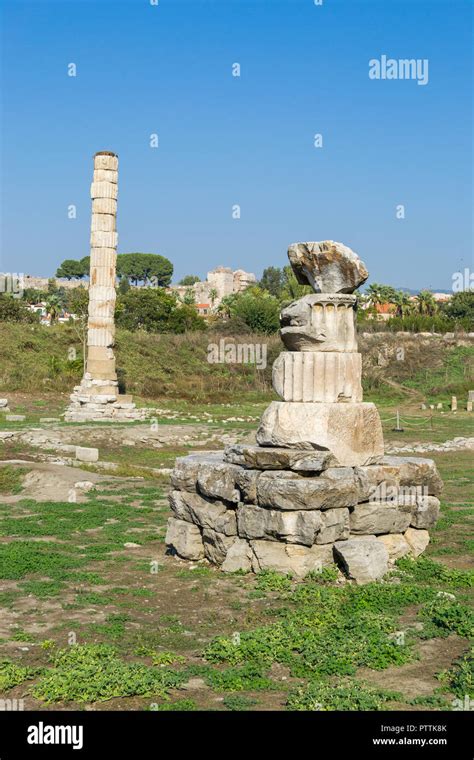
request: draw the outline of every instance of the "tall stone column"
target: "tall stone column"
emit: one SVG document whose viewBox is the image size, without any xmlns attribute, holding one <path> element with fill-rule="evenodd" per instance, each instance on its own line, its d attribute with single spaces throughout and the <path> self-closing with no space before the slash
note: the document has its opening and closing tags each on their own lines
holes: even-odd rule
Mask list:
<svg viewBox="0 0 474 760">
<path fill-rule="evenodd" d="M 136 419 L 142 417 L 142 413 L 136 409 L 131 397 L 119 394 L 114 352 L 115 330 L 114 318 L 116 295 L 116 264 L 118 237 L 116 221 L 118 189 L 118 155 L 108 151 L 102 151 L 95 154 L 93 179 L 90 191 L 92 202 L 90 245 L 90 268 L 86 371 L 80 385 L 76 386 L 71 397 L 71 404 L 65 414 L 66 421 L 79 421 L 109 419 Z"/>
</svg>

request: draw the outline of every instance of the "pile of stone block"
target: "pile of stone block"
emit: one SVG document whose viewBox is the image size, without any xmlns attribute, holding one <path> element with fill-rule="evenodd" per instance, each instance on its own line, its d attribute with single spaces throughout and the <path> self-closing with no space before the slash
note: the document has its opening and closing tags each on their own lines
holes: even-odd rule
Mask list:
<svg viewBox="0 0 474 760">
<path fill-rule="evenodd" d="M 439 513 L 439 494 L 443 484 L 432 460 L 407 457 L 384 457 L 379 464 L 353 467 L 339 467 L 330 453 L 239 444 L 228 447 L 222 452 L 192 455 L 177 459 L 171 478 L 173 489 L 169 497 L 173 516 L 169 519 L 166 542 L 181 557 L 191 560 L 207 559 L 228 572 L 240 570 L 257 572 L 269 569 L 301 576 L 336 563 L 352 578 L 360 583 L 381 578 L 395 560 L 405 555 L 419 556 L 429 542 L 428 529 L 435 523 Z"/>
</svg>

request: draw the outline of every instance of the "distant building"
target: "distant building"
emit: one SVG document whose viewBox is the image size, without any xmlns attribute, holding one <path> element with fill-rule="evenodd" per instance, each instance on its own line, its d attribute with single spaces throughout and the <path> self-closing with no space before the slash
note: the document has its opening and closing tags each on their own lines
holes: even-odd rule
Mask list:
<svg viewBox="0 0 474 760">
<path fill-rule="evenodd" d="M 182 299 L 189 291 L 193 291 L 199 310 L 199 306 L 209 309 L 208 313 L 216 309 L 219 305 L 224 297 L 236 293 L 241 292 L 257 282 L 255 274 L 247 272 L 240 269 L 235 271 L 227 267 L 220 266 L 207 273 L 207 280 L 200 281 L 191 286 L 173 285 L 168 288 L 169 292 L 175 291 Z"/>
</svg>

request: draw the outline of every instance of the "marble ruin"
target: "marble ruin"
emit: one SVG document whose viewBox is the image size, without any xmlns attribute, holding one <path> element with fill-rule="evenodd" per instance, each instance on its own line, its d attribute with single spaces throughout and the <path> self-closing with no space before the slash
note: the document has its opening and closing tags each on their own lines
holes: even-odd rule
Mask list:
<svg viewBox="0 0 474 760">
<path fill-rule="evenodd" d="M 119 394 L 114 352 L 113 352 L 115 329 L 114 317 L 116 294 L 116 263 L 118 236 L 116 224 L 118 185 L 118 157 L 113 153 L 105 151 L 95 154 L 93 180 L 91 187 L 92 209 L 90 247 L 90 270 L 86 370 L 80 385 L 75 387 L 71 397 L 71 403 L 65 413 L 65 421 L 126 420 L 141 419 L 142 412 L 136 409 L 131 396 Z"/>
<path fill-rule="evenodd" d="M 382 428 L 376 405 L 362 401 L 361 358 L 357 351 L 355 290 L 369 275 L 360 257 L 344 245 L 331 241 L 292 244 L 287 255 L 299 281 L 312 286 L 315 292 L 292 303 L 281 312 L 281 335 L 285 348 L 273 365 L 273 385 L 281 400 L 272 402 L 263 415 L 256 435 L 257 445 L 232 445 L 223 451 L 197 454 L 177 459 L 172 475 L 171 510 L 166 539 L 170 551 L 189 561 L 205 559 L 228 572 L 274 570 L 300 577 L 335 564 L 358 584 L 380 579 L 398 557 L 421 555 L 429 541 L 428 529 L 438 520 L 442 482 L 432 459 L 384 456 Z"/>
</svg>

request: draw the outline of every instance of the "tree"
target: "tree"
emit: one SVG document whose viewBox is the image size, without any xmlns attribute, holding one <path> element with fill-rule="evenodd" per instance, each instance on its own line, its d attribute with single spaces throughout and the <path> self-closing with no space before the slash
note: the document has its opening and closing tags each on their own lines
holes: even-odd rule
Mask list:
<svg viewBox="0 0 474 760">
<path fill-rule="evenodd" d="M 291 266 L 289 264 L 283 268 L 283 275 L 282 288 L 280 296 L 282 302 L 287 304 L 303 296 L 314 292 L 311 286 L 298 283 L 298 281 Z"/>
<path fill-rule="evenodd" d="M 463 291 L 455 293 L 449 301 L 442 305 L 442 311 L 449 317 L 455 319 L 470 319 L 474 322 L 474 291 Z"/>
<path fill-rule="evenodd" d="M 209 292 L 209 297 L 211 304 L 212 308 L 213 307 L 215 302 L 218 297 L 218 292 L 216 288 L 211 288 L 211 290 Z"/>
<path fill-rule="evenodd" d="M 264 269 L 259 285 L 263 289 L 267 291 L 272 295 L 279 298 L 285 282 L 285 276 L 283 270 L 276 267 L 271 266 Z"/>
<path fill-rule="evenodd" d="M 222 314 L 241 321 L 254 332 L 272 334 L 278 331 L 279 327 L 279 321 L 280 305 L 279 300 L 257 286 L 252 286 L 242 293 L 236 293 L 224 298 L 218 311 Z"/>
<path fill-rule="evenodd" d="M 419 314 L 424 315 L 433 316 L 436 312 L 438 307 L 431 291 L 426 290 L 422 290 L 416 297 L 417 310 Z"/>
<path fill-rule="evenodd" d="M 83 371 L 85 372 L 86 368 L 87 350 L 88 307 L 89 299 L 88 291 L 82 285 L 69 291 L 66 298 L 66 309 L 76 317 L 72 324 L 73 329 L 81 342 L 83 355 Z"/>
<path fill-rule="evenodd" d="M 200 282 L 200 278 L 196 275 L 186 275 L 180 280 L 178 284 L 182 286 L 191 286 L 198 282 Z"/>
<path fill-rule="evenodd" d="M 14 297 L 10 294 L 0 294 L 0 322 L 32 323 L 36 323 L 39 321 L 39 317 L 37 313 L 30 311 L 26 303 L 22 300 Z"/>
<path fill-rule="evenodd" d="M 383 305 L 389 303 L 396 303 L 397 291 L 392 286 L 375 283 L 372 283 L 367 289 L 367 293 L 371 306 Z"/>
<path fill-rule="evenodd" d="M 151 332 L 159 332 L 163 333 L 176 332 L 181 333 L 187 330 L 202 329 L 206 328 L 205 322 L 197 313 L 196 309 L 192 306 L 179 304 L 175 296 L 160 289 L 143 288 L 130 291 L 123 295 L 118 296 L 115 315 L 117 325 L 131 331 L 142 329 Z"/>
<path fill-rule="evenodd" d="M 124 276 L 128 278 L 135 284 L 141 282 L 144 284 L 152 283 L 155 287 L 165 287 L 170 284 L 173 272 L 173 266 L 171 262 L 163 256 L 155 254 L 139 253 L 129 253 L 117 255 L 117 273 L 120 277 Z"/>
<path fill-rule="evenodd" d="M 47 312 L 50 316 L 50 325 L 54 324 L 61 312 L 61 303 L 60 299 L 58 295 L 53 294 L 48 297 L 45 306 Z"/>
<path fill-rule="evenodd" d="M 58 268 L 56 272 L 56 277 L 61 278 L 66 278 L 67 280 L 76 279 L 81 279 L 87 273 L 84 271 L 84 267 L 81 261 L 70 259 L 65 259 L 62 263 Z"/>
<path fill-rule="evenodd" d="M 412 312 L 413 306 L 407 293 L 403 291 L 399 290 L 395 292 L 394 302 L 396 306 L 396 316 L 403 318 Z"/>
<path fill-rule="evenodd" d="M 185 293 L 182 299 L 182 302 L 187 305 L 195 305 L 196 303 L 196 297 L 195 293 L 193 289 L 189 287 L 190 288 L 187 288 Z"/>
<path fill-rule="evenodd" d="M 118 292 L 123 295 L 123 294 L 127 293 L 130 289 L 130 283 L 127 276 L 122 276 L 119 283 L 118 288 Z"/>
</svg>

